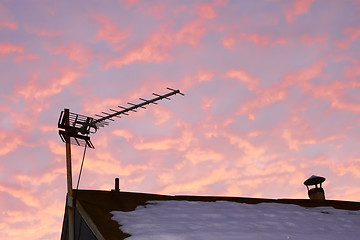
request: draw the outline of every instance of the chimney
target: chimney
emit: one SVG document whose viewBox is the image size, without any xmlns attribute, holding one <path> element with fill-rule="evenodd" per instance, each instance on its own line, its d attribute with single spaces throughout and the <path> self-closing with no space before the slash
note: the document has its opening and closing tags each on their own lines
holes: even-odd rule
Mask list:
<svg viewBox="0 0 360 240">
<path fill-rule="evenodd" d="M 119 178 L 115 178 L 115 192 L 119 192 L 120 191 L 119 186 Z"/>
<path fill-rule="evenodd" d="M 307 187 L 309 199 L 312 200 L 325 200 L 325 195 L 323 187 L 322 189 L 322 184 L 325 180 L 325 178 L 319 176 L 313 175 L 306 180 L 305 179 L 304 185 Z"/>
</svg>

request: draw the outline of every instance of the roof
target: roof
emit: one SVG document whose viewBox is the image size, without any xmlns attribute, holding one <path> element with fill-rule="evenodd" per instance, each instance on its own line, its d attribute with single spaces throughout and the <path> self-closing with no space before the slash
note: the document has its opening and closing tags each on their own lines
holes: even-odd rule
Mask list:
<svg viewBox="0 0 360 240">
<path fill-rule="evenodd" d="M 326 206 L 333 207 L 337 209 L 352 210 L 360 210 L 360 202 L 341 201 L 333 200 L 324 200 L 324 201 L 304 199 L 275 199 L 253 198 L 214 196 L 195 196 L 181 195 L 175 196 L 155 194 L 128 192 L 102 191 L 96 190 L 74 190 L 76 197 L 76 209 L 98 240 L 99 239 L 105 239 L 109 240 L 118 239 L 124 239 L 130 235 L 121 231 L 117 222 L 112 219 L 113 215 L 110 213 L 113 211 L 119 211 L 126 212 L 133 211 L 139 206 L 145 206 L 148 201 L 179 201 L 183 200 L 188 201 L 208 202 L 225 201 L 250 204 L 268 203 L 289 204 L 295 204 L 304 207 L 322 207 Z"/>
</svg>

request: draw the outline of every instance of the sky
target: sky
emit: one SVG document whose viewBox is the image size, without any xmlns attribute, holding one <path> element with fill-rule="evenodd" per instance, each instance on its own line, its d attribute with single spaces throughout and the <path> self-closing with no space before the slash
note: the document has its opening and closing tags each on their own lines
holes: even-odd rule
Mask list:
<svg viewBox="0 0 360 240">
<path fill-rule="evenodd" d="M 138 206 L 135 211 L 126 212 L 112 211 L 112 219 L 118 222 L 122 231 L 132 235 L 127 240 L 186 240 L 190 239 L 209 240 L 252 240 L 257 239 L 280 240 L 326 239 L 331 240 L 345 239 L 354 240 L 358 239 L 360 219 L 360 211 L 341 210 L 330 207 L 304 208 L 296 205 L 272 203 L 250 204 L 220 201 L 214 202 L 168 201 L 151 201 L 145 206 Z"/>
<path fill-rule="evenodd" d="M 106 190 L 114 189 L 114 178 L 120 178 L 120 190 L 163 194 L 216 195 L 273 198 L 308 198 L 304 181 L 313 174 L 325 177 L 324 187 L 326 198 L 354 201 L 360 201 L 360 18 L 360 1 L 352 0 L 238 0 L 179 1 L 113 0 L 59 1 L 48 0 L 0 0 L 0 141 L 0 239 L 59 239 L 65 206 L 66 188 L 65 147 L 58 134 L 57 122 L 61 111 L 66 107 L 72 112 L 89 116 L 132 103 L 139 103 L 141 98 L 151 99 L 152 93 L 165 94 L 168 87 L 181 90 L 186 96 L 178 95 L 114 121 L 90 137 L 96 149 L 87 149 L 84 166 L 79 188 Z M 84 148 L 72 146 L 73 184 L 77 181 Z"/>
</svg>

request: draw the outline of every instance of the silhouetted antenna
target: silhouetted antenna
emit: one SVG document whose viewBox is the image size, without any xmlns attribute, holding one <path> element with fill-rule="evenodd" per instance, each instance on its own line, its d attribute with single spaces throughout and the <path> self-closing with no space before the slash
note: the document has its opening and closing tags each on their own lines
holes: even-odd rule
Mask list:
<svg viewBox="0 0 360 240">
<path fill-rule="evenodd" d="M 68 142 L 80 146 L 86 146 L 92 148 L 95 146 L 91 143 L 89 135 L 96 132 L 99 128 L 109 125 L 108 119 L 110 121 L 114 121 L 113 117 L 121 118 L 121 115 L 128 115 L 128 112 L 137 112 L 138 108 L 146 109 L 145 105 L 153 104 L 157 104 L 157 101 L 164 99 L 170 100 L 169 96 L 170 97 L 177 94 L 184 95 L 180 90 L 176 90 L 171 88 L 167 88 L 170 92 L 166 94 L 160 95 L 156 93 L 151 93 L 156 97 L 148 100 L 143 98 L 138 98 L 143 102 L 135 104 L 128 101 L 128 107 L 118 106 L 120 110 L 110 109 L 111 113 L 107 112 L 101 112 L 101 114 L 95 114 L 97 119 L 90 117 L 70 112 L 66 109 L 60 113 L 60 117 L 58 123 L 59 130 L 59 134 L 63 142 L 67 143 Z M 67 117 L 70 120 L 67 124 Z"/>
</svg>

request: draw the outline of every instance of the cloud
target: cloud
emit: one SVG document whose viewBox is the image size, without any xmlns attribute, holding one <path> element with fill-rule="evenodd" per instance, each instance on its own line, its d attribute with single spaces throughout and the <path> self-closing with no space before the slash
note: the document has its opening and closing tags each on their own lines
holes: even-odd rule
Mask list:
<svg viewBox="0 0 360 240">
<path fill-rule="evenodd" d="M 117 25 L 113 22 L 106 16 L 98 15 L 94 16 L 94 17 L 100 25 L 97 34 L 96 39 L 97 41 L 102 40 L 106 41 L 109 45 L 115 45 L 121 42 L 126 39 L 130 36 L 129 30 L 125 30 L 119 29 Z"/>
<path fill-rule="evenodd" d="M 360 77 L 360 62 L 356 60 L 355 59 L 352 66 L 349 65 L 349 66 L 345 68 L 344 74 L 346 78 L 350 80 L 354 80 L 355 82 L 355 86 L 357 83 L 356 79 L 359 75 Z"/>
<path fill-rule="evenodd" d="M 232 36 L 228 36 L 224 38 L 223 38 L 221 42 L 222 42 L 223 46 L 229 49 L 232 49 L 236 42 L 236 38 L 235 37 L 231 35 Z"/>
<path fill-rule="evenodd" d="M 253 43 L 254 45 L 262 47 L 266 46 L 270 44 L 271 39 L 269 36 L 265 35 L 263 35 L 255 33 L 245 33 L 243 32 L 238 34 L 240 41 L 248 41 Z"/>
<path fill-rule="evenodd" d="M 237 134 L 230 132 L 224 132 L 220 134 L 225 137 L 231 145 L 236 145 L 239 149 L 243 149 L 244 151 L 245 156 L 243 158 L 243 162 L 247 162 L 250 160 L 254 160 L 259 158 L 265 151 L 265 149 L 261 147 L 256 146 L 246 139 L 242 137 Z"/>
<path fill-rule="evenodd" d="M 18 199 L 28 206 L 33 207 L 40 207 L 40 203 L 38 198 L 30 189 L 23 187 L 10 185 L 8 184 L 0 183 L 0 192 L 5 192 L 9 194 L 15 198 Z"/>
<path fill-rule="evenodd" d="M 161 30 L 157 32 L 150 35 L 145 42 L 140 45 L 134 47 L 130 50 L 125 53 L 121 56 L 111 60 L 105 65 L 105 69 L 112 67 L 120 67 L 131 64 L 138 61 L 145 62 L 153 62 L 157 63 L 162 62 L 171 58 L 169 51 L 173 45 L 173 40 L 171 36 L 165 29 L 161 29 Z"/>
<path fill-rule="evenodd" d="M 1 129 L 0 132 L 0 140 L 2 143 L 0 146 L 0 156 L 3 156 L 18 149 L 19 146 L 24 145 L 26 141 L 23 140 L 24 136 L 18 133 L 11 131 L 6 131 L 5 129 Z"/>
<path fill-rule="evenodd" d="M 140 0 L 119 0 L 120 4 L 126 9 L 128 9 L 133 6 L 137 4 L 139 1 Z"/>
<path fill-rule="evenodd" d="M 351 43 L 358 39 L 360 36 L 360 26 L 358 27 L 349 27 L 344 30 L 344 33 L 348 35 L 348 39 L 347 39 L 343 41 L 339 41 L 337 44 L 337 46 L 341 49 L 345 50 L 349 49 Z"/>
<path fill-rule="evenodd" d="M 0 55 L 5 55 L 11 53 L 24 53 L 25 49 L 25 47 L 21 45 L 18 45 L 10 43 L 0 43 Z"/>
<path fill-rule="evenodd" d="M 179 151 L 183 151 L 188 148 L 191 142 L 192 142 L 193 136 L 192 132 L 188 130 L 183 130 L 181 136 L 173 137 L 171 138 L 165 137 L 149 139 L 145 138 L 141 138 L 138 140 L 134 142 L 133 147 L 138 150 L 144 150 L 161 151 L 172 150 Z"/>
<path fill-rule="evenodd" d="M 17 24 L 16 22 L 2 21 L 0 21 L 0 27 L 4 27 L 9 28 L 9 29 L 14 31 L 17 30 L 18 25 Z"/>
<path fill-rule="evenodd" d="M 37 73 L 32 74 L 27 84 L 23 85 L 18 85 L 16 88 L 15 93 L 20 96 L 24 98 L 26 101 L 30 102 L 34 101 L 41 102 L 46 99 L 60 93 L 63 89 L 63 88 L 72 84 L 81 76 L 81 73 L 73 67 L 61 67 L 57 74 L 59 75 L 47 80 L 45 84 L 40 81 L 40 75 Z"/>
<path fill-rule="evenodd" d="M 347 83 L 347 84 L 340 80 L 335 80 L 328 84 L 307 84 L 305 88 L 308 91 L 316 98 L 325 100 L 330 102 L 333 108 L 352 112 L 356 113 L 360 112 L 360 104 L 357 102 L 353 102 L 346 100 L 346 90 L 351 89 L 356 89 L 360 87 L 359 85 L 353 86 L 353 83 Z"/>
<path fill-rule="evenodd" d="M 242 115 L 246 115 L 250 119 L 255 120 L 254 111 L 261 108 L 272 104 L 279 101 L 285 100 L 287 97 L 287 88 L 291 86 L 296 84 L 302 87 L 308 86 L 310 80 L 320 75 L 325 65 L 324 61 L 321 60 L 309 67 L 292 72 L 294 73 L 289 73 L 284 77 L 283 81 L 279 83 L 274 86 L 269 87 L 255 90 L 256 96 L 248 99 L 243 102 L 240 106 L 237 114 Z"/>
<path fill-rule="evenodd" d="M 223 5 L 228 1 L 221 0 L 217 0 L 210 3 L 208 3 L 198 4 L 196 7 L 198 15 L 203 18 L 208 19 L 213 19 L 217 17 L 217 14 L 215 10 L 214 11 L 214 7 L 221 5 Z"/>
<path fill-rule="evenodd" d="M 159 63 L 172 60 L 173 58 L 170 53 L 173 48 L 178 45 L 182 44 L 186 44 L 192 46 L 197 46 L 200 42 L 201 39 L 205 36 L 207 29 L 202 21 L 197 19 L 196 20 L 192 20 L 185 23 L 183 25 L 179 30 L 173 33 L 168 29 L 167 25 L 162 25 L 158 31 L 153 33 L 149 35 L 145 41 L 139 45 L 135 46 L 121 56 L 112 59 L 105 64 L 105 69 L 112 67 L 120 67 L 131 64 L 136 62 Z"/>
<path fill-rule="evenodd" d="M 93 54 L 92 50 L 89 48 L 81 44 L 73 42 L 68 44 L 56 46 L 53 50 L 53 54 L 62 54 L 66 56 L 70 61 L 74 61 L 83 64 L 87 64 L 92 60 Z"/>
<path fill-rule="evenodd" d="M 203 68 L 199 68 L 195 74 L 190 74 L 182 78 L 180 86 L 183 92 L 195 86 L 200 83 L 205 82 L 211 81 L 214 77 L 215 76 L 215 72 L 212 70 Z"/>
<path fill-rule="evenodd" d="M 223 181 L 227 179 L 233 179 L 236 174 L 237 174 L 236 170 L 230 170 L 223 166 L 211 171 L 204 172 L 198 175 L 193 179 L 185 181 L 179 183 L 169 184 L 164 188 L 159 190 L 159 192 L 167 194 L 177 194 L 185 192 L 191 193 L 195 193 L 199 194 L 201 192 L 206 192 L 206 188 L 214 183 Z M 179 182 L 179 179 L 176 180 Z M 192 166 L 187 166 L 190 167 Z"/>
<path fill-rule="evenodd" d="M 165 12 L 166 8 L 165 4 L 155 4 L 153 5 L 149 8 L 146 9 L 145 13 L 155 17 L 156 18 L 161 19 L 165 17 Z"/>
<path fill-rule="evenodd" d="M 159 126 L 167 122 L 171 117 L 173 113 L 168 109 L 165 108 L 161 106 L 158 106 L 151 111 L 151 112 L 155 118 L 155 125 Z"/>
<path fill-rule="evenodd" d="M 309 46 L 316 44 L 322 44 L 327 42 L 328 38 L 328 36 L 324 34 L 321 35 L 319 34 L 312 36 L 309 34 L 303 34 L 301 37 L 300 41 L 305 44 Z"/>
<path fill-rule="evenodd" d="M 193 164 L 195 164 L 203 162 L 212 161 L 216 162 L 220 161 L 224 158 L 223 154 L 217 152 L 212 149 L 193 149 L 188 151 L 187 151 L 185 155 L 186 159 L 187 159 Z"/>
<path fill-rule="evenodd" d="M 294 22 L 294 17 L 297 15 L 301 15 L 306 14 L 309 10 L 314 1 L 315 0 L 294 0 L 294 1 L 291 8 L 286 10 L 285 13 L 286 20 L 290 23 Z"/>
<path fill-rule="evenodd" d="M 116 136 L 118 136 L 126 139 L 126 141 L 129 141 L 133 139 L 135 135 L 131 131 L 124 129 L 116 129 L 118 130 L 114 130 L 113 133 Z"/>
<path fill-rule="evenodd" d="M 207 29 L 205 26 L 203 21 L 199 19 L 194 19 L 196 20 L 189 21 L 184 24 L 182 28 L 175 33 L 175 38 L 176 42 L 181 43 L 185 43 L 192 46 L 195 46 L 199 44 L 201 39 L 206 35 Z"/>
<path fill-rule="evenodd" d="M 259 84 L 259 79 L 250 75 L 247 71 L 242 69 L 241 70 L 233 69 L 232 69 L 226 72 L 225 77 L 230 78 L 234 78 L 241 82 L 243 82 L 248 85 L 247 86 L 249 90 L 254 90 Z"/>
</svg>

